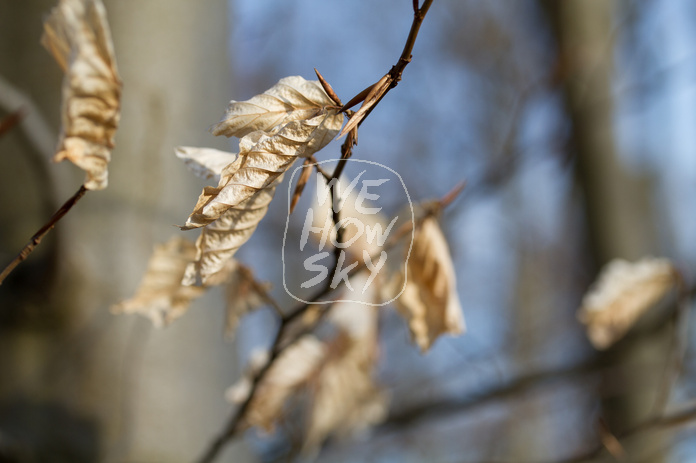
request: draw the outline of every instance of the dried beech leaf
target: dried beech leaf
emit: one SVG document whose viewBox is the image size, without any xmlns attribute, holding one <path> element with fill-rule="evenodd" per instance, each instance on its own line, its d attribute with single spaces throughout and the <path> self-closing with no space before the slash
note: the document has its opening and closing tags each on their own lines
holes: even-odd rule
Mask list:
<svg viewBox="0 0 696 463">
<path fill-rule="evenodd" d="M 286 400 L 295 394 L 316 372 L 320 367 L 326 356 L 326 349 L 323 343 L 313 336 L 306 335 L 282 352 L 270 368 L 259 385 L 242 420 L 243 427 L 257 426 L 269 432 L 273 430 L 276 422 L 282 417 Z M 250 389 L 251 378 L 257 369 L 252 367 L 245 377 L 226 391 L 226 397 L 230 400 L 240 403 L 247 399 Z"/>
<path fill-rule="evenodd" d="M 86 172 L 85 188 L 92 190 L 105 189 L 108 183 L 108 164 L 114 144 L 114 137 L 120 117 L 121 80 L 118 74 L 105 8 L 100 0 L 61 0 L 45 22 L 42 43 L 51 53 L 66 73 L 63 84 L 62 97 L 62 130 L 55 161 L 69 160 Z"/>
<path fill-rule="evenodd" d="M 188 169 L 199 177 L 206 179 L 212 179 L 219 181 L 223 169 L 229 165 L 234 163 L 238 158 L 237 154 L 209 148 L 188 147 L 182 146 L 175 149 L 176 156 L 184 162 Z"/>
<path fill-rule="evenodd" d="M 393 275 L 388 290 L 395 295 L 403 289 L 403 293 L 395 301 L 396 308 L 408 322 L 413 341 L 419 346 L 422 352 L 427 351 L 441 334 L 459 335 L 466 329 L 456 285 L 456 279 L 448 245 L 436 219 L 428 215 L 416 229 L 405 275 L 402 267 Z"/>
<path fill-rule="evenodd" d="M 149 261 L 147 271 L 134 297 L 111 307 L 113 313 L 137 313 L 149 318 L 156 327 L 162 327 L 182 315 L 188 308 L 192 300 L 200 296 L 205 292 L 206 288 L 182 286 L 181 282 L 186 266 L 193 260 L 196 251 L 193 243 L 181 237 L 176 237 L 161 245 L 157 245 Z"/>
<path fill-rule="evenodd" d="M 199 278 L 204 284 L 208 284 L 209 279 L 225 268 L 226 264 L 241 246 L 249 240 L 261 220 L 265 215 L 275 192 L 275 185 L 256 191 L 252 196 L 223 214 L 220 218 L 203 229 L 196 243 L 196 253 L 194 261 L 187 267 L 182 284 L 187 285 L 195 285 Z"/>
<path fill-rule="evenodd" d="M 255 280 L 253 273 L 249 268 L 236 261 L 235 271 L 232 274 L 229 282 L 226 288 L 227 304 L 226 315 L 226 326 L 225 331 L 227 336 L 232 336 L 238 325 L 240 318 L 246 314 L 266 304 L 267 302 L 267 293 L 270 289 L 270 283 L 261 283 Z"/>
<path fill-rule="evenodd" d="M 231 101 L 226 114 L 221 121 L 212 128 L 212 133 L 216 135 L 235 136 L 240 138 L 254 131 L 261 131 L 268 132 L 275 128 L 296 120 L 307 120 L 319 115 L 323 108 L 335 104 L 326 93 L 318 81 L 308 81 L 299 76 L 291 76 L 281 79 L 278 83 L 262 94 L 243 102 Z"/>
<path fill-rule="evenodd" d="M 308 120 L 291 121 L 276 133 L 272 134 L 253 132 L 240 140 L 240 163 L 238 168 L 223 171 L 217 188 L 205 188 L 192 212 L 182 229 L 186 230 L 205 226 L 218 219 L 231 208 L 236 207 L 261 190 L 275 187 L 283 174 L 297 158 L 310 156 L 330 142 L 340 130 L 342 116 L 333 109 Z"/>
<path fill-rule="evenodd" d="M 586 325 L 588 337 L 595 348 L 606 349 L 623 337 L 638 320 L 642 317 L 678 284 L 678 274 L 669 260 L 665 259 L 646 258 L 634 263 L 618 259 L 610 262 L 601 272 L 597 281 L 585 296 L 578 314 L 580 321 Z"/>
</svg>

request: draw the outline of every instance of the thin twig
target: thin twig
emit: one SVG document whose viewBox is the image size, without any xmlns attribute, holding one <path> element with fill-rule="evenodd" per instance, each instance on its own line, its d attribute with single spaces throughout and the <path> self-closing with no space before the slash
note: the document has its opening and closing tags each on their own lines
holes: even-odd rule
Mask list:
<svg viewBox="0 0 696 463">
<path fill-rule="evenodd" d="M 54 214 L 47 223 L 42 226 L 32 237 L 30 240 L 20 252 L 7 266 L 0 274 L 0 286 L 7 276 L 23 261 L 29 256 L 40 243 L 46 234 L 55 227 L 56 223 L 61 220 L 63 216 L 69 212 L 69 211 L 82 197 L 86 193 L 87 189 L 82 185 L 75 194 L 62 205 Z"/>
<path fill-rule="evenodd" d="M 414 17 L 405 46 L 399 59 L 386 75 L 385 75 L 376 83 L 362 91 L 359 95 L 353 98 L 341 109 L 344 110 L 360 101 L 360 97 L 365 99 L 360 109 L 352 116 L 346 125 L 339 134 L 339 138 L 353 129 L 359 127 L 389 91 L 395 87 L 401 79 L 405 68 L 410 62 L 412 57 L 412 53 L 421 25 L 429 9 L 434 0 L 426 0 L 421 8 L 414 11 Z"/>
</svg>

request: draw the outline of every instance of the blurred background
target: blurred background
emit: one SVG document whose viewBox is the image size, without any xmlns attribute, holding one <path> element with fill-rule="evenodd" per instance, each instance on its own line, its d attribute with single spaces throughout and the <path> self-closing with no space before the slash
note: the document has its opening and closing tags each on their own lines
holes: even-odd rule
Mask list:
<svg viewBox="0 0 696 463">
<path fill-rule="evenodd" d="M 611 461 L 612 456 L 592 455 L 604 435 L 602 428 L 633 437 L 622 441 L 632 461 L 677 462 L 696 460 L 694 433 L 656 428 L 638 434 L 629 432 L 648 419 L 667 372 L 675 330 L 667 320 L 601 354 L 590 346 L 575 313 L 602 265 L 615 258 L 669 257 L 692 283 L 696 265 L 696 35 L 696 5 L 686 0 L 488 0 L 436 0 L 425 20 L 402 82 L 383 100 L 362 127 L 354 158 L 379 162 L 399 171 L 415 201 L 440 197 L 461 181 L 468 182 L 463 194 L 442 215 L 442 226 L 450 245 L 468 332 L 463 337 L 442 337 L 426 356 L 410 343 L 405 323 L 389 308 L 381 314 L 379 382 L 393 397 L 386 422 L 354 439 L 326 443 L 316 460 L 329 462 Z M 206 129 L 221 117 L 230 99 L 245 100 L 292 74 L 313 80 L 316 66 L 344 102 L 378 79 L 399 59 L 414 14 L 409 0 L 371 2 L 236 0 L 105 0 L 124 85 L 122 117 L 107 190 L 88 194 L 0 288 L 0 462 L 186 462 L 194 459 L 222 427 L 232 408 L 222 395 L 239 376 L 251 349 L 269 344 L 275 327 L 272 311 L 262 310 L 246 317 L 235 341 L 225 341 L 222 295 L 214 291 L 194 303 L 186 315 L 164 330 L 154 330 L 145 318 L 110 315 L 109 306 L 134 294 L 154 245 L 176 235 L 205 183 L 189 173 L 172 151 L 178 144 L 237 150 L 231 141 L 211 136 Z M 53 0 L 0 0 L 0 118 L 23 106 L 28 117 L 0 138 L 0 265 L 4 266 L 82 181 L 84 174 L 72 165 L 50 163 L 59 130 L 61 71 L 39 43 L 43 19 L 55 4 Z M 273 286 L 272 295 L 285 306 L 293 306 L 283 290 L 280 260 L 288 191 L 281 186 L 267 216 L 237 257 Z M 291 432 L 267 437 L 251 431 L 228 447 L 219 461 L 277 462 L 295 459 Z M 678 410 L 690 403 L 696 371 L 690 344 L 667 408 Z M 321 160 L 339 157 L 336 141 L 316 155 Z M 384 197 L 385 212 L 393 213 L 403 205 L 395 198 Z"/>
</svg>

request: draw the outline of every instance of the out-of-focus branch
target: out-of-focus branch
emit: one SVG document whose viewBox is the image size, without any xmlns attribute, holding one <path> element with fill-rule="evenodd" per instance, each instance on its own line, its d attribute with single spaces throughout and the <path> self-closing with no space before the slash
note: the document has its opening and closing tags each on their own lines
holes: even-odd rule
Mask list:
<svg viewBox="0 0 696 463">
<path fill-rule="evenodd" d="M 696 405 L 691 405 L 676 411 L 651 419 L 647 420 L 615 437 L 620 441 L 638 437 L 641 435 L 661 431 L 671 430 L 696 422 Z M 599 443 L 598 445 L 586 451 L 576 455 L 565 458 L 540 462 L 541 461 L 527 462 L 530 463 L 579 463 L 591 461 L 599 457 L 608 451 L 603 443 Z M 475 463 L 513 463 L 501 460 L 480 460 Z M 516 461 L 515 463 L 528 463 Z M 465 463 L 474 463 L 468 461 Z"/>
<path fill-rule="evenodd" d="M 408 408 L 394 410 L 382 426 L 386 429 L 393 430 L 406 428 L 418 421 L 461 414 L 485 404 L 518 396 L 534 388 L 563 381 L 578 380 L 599 371 L 600 365 L 596 360 L 592 359 L 587 361 L 561 368 L 534 372 L 514 379 L 500 386 L 492 388 L 481 394 L 476 394 L 464 399 L 447 399 L 436 401 L 431 401 Z"/>
</svg>

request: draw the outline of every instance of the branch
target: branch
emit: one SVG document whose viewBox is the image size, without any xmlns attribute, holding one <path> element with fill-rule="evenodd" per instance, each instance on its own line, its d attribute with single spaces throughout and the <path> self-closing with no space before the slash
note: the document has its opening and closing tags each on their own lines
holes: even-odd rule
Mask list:
<svg viewBox="0 0 696 463">
<path fill-rule="evenodd" d="M 654 432 L 676 428 L 693 423 L 696 419 L 696 404 L 677 411 L 654 418 L 645 421 L 631 429 L 615 437 L 619 440 L 624 440 L 636 437 L 647 432 Z M 603 454 L 606 450 L 604 443 L 599 443 L 598 445 L 589 450 L 576 455 L 560 459 L 543 462 L 536 461 L 527 463 L 579 463 L 592 460 Z M 505 460 L 482 460 L 474 463 L 513 463 Z M 526 463 L 517 461 L 514 463 Z"/>
<path fill-rule="evenodd" d="M 351 117 L 346 125 L 339 134 L 339 138 L 354 129 L 360 126 L 376 106 L 392 88 L 396 87 L 402 76 L 405 67 L 410 63 L 412 56 L 412 51 L 422 23 L 429 9 L 434 0 L 426 0 L 421 8 L 414 10 L 414 17 L 407 40 L 401 55 L 397 63 L 376 83 L 362 91 L 341 108 L 343 112 L 363 100 L 361 108 Z"/>
<path fill-rule="evenodd" d="M 0 274 L 0 286 L 7 276 L 23 261 L 29 256 L 40 243 L 45 236 L 62 218 L 82 197 L 86 193 L 87 189 L 82 185 L 75 194 L 58 209 L 46 224 L 45 224 L 34 234 L 30 240 L 20 252 L 7 266 Z"/>
</svg>

